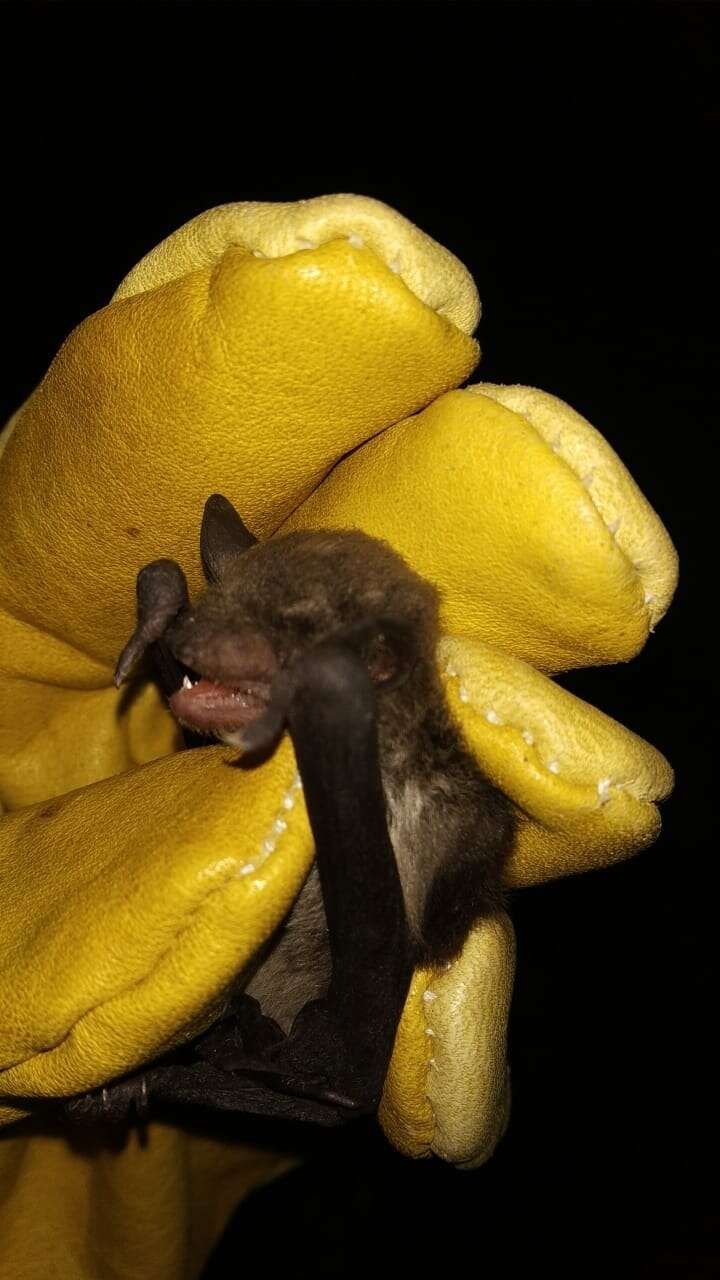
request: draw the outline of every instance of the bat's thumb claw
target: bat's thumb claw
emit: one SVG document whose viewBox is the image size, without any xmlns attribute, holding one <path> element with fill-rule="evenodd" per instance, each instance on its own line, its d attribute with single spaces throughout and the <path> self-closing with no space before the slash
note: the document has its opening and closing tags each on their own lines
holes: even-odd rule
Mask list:
<svg viewBox="0 0 720 1280">
<path fill-rule="evenodd" d="M 274 745 L 283 732 L 285 718 L 283 710 L 277 707 L 272 706 L 254 722 L 243 729 L 239 739 L 239 744 L 243 755 L 255 755 L 270 750 Z"/>
<path fill-rule="evenodd" d="M 127 678 L 139 655 L 138 647 L 135 635 L 125 647 L 120 655 L 115 668 L 113 680 L 117 689 L 123 682 Z"/>
</svg>

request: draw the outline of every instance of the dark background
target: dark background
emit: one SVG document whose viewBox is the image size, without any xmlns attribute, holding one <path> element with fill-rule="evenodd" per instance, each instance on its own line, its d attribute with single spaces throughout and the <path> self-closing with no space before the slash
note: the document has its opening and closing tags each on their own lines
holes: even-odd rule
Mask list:
<svg viewBox="0 0 720 1280">
<path fill-rule="evenodd" d="M 658 845 L 624 866 L 517 894 L 512 909 L 520 948 L 511 1034 L 514 1104 L 511 1129 L 487 1168 L 471 1174 L 396 1156 L 370 1123 L 314 1139 L 306 1167 L 250 1199 L 218 1247 L 210 1276 L 239 1273 L 257 1256 L 301 1276 L 360 1275 L 383 1267 L 454 1274 L 468 1266 L 489 1277 L 539 1272 L 704 1278 L 720 1274 L 720 1222 L 715 1197 L 717 1134 L 711 1043 L 715 1009 L 715 913 L 711 910 L 712 624 L 714 569 L 707 550 L 717 516 L 713 362 L 717 368 L 717 216 L 710 185 L 717 177 L 719 8 L 712 4 L 268 3 L 262 4 L 1 4 L 5 66 L 3 96 L 3 310 L 7 323 L 0 393 L 3 418 L 30 392 L 69 329 L 108 299 L 120 277 L 158 240 L 205 207 L 231 200 L 289 200 L 338 190 L 383 198 L 455 252 L 475 274 L 483 301 L 483 379 L 536 384 L 566 399 L 605 433 L 669 528 L 681 554 L 681 586 L 670 614 L 632 665 L 567 676 L 564 683 L 660 747 L 677 768 L 678 782 Z"/>
</svg>

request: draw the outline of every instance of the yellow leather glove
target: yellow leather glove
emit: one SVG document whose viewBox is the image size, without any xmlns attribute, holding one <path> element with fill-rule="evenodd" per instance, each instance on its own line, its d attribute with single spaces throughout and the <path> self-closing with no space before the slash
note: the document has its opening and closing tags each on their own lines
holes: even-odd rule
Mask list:
<svg viewBox="0 0 720 1280">
<path fill-rule="evenodd" d="M 521 662 L 528 659 L 545 670 L 628 657 L 638 649 L 672 593 L 675 558 L 662 528 L 607 445 L 568 408 L 539 393 L 502 387 L 451 393 L 477 362 L 475 286 L 455 259 L 386 207 L 357 197 L 329 197 L 287 206 L 229 206 L 194 219 L 138 265 L 110 303 L 71 334 L 40 387 L 16 416 L 0 465 L 5 538 L 0 567 L 0 797 L 8 813 L 0 821 L 4 921 L 0 955 L 0 1093 L 7 1099 L 56 1097 L 90 1088 L 192 1036 L 212 1019 L 227 981 L 278 924 L 307 871 L 313 850 L 288 742 L 262 770 L 229 778 L 222 747 L 178 754 L 175 726 L 150 686 L 133 699 L 111 687 L 112 664 L 133 623 L 133 582 L 139 566 L 163 554 L 178 558 L 198 587 L 197 529 L 204 499 L 213 489 L 227 493 L 257 535 L 310 522 L 354 524 L 383 535 L 443 588 L 449 630 L 442 656 L 454 709 L 485 768 L 520 804 L 524 817 L 511 876 L 519 885 L 630 855 L 658 830 L 655 803 L 671 785 L 668 767 L 652 749 Z M 488 1156 L 506 1114 L 504 1036 L 512 969 L 512 932 L 505 917 L 481 925 L 450 972 L 415 975 L 381 1109 L 386 1130 L 401 1149 L 471 1163 Z M 32 1139 L 7 1133 L 0 1152 L 15 1224 L 33 1201 Z M 197 1227 L 203 1250 L 250 1178 L 235 1153 L 216 1144 L 209 1162 L 219 1187 L 216 1218 Z M 67 1246 L 67 1276 L 94 1274 L 71 1266 L 72 1234 L 87 1208 L 93 1165 L 67 1155 L 77 1216 L 54 1250 Z M 128 1235 L 149 1260 L 137 1277 L 173 1275 L 141 1213 Z M 135 1178 L 140 1157 L 130 1144 L 107 1180 Z M 193 1139 L 152 1126 L 154 1148 L 181 1143 L 192 1165 Z M 137 1206 L 124 1185 L 129 1224 Z"/>
</svg>

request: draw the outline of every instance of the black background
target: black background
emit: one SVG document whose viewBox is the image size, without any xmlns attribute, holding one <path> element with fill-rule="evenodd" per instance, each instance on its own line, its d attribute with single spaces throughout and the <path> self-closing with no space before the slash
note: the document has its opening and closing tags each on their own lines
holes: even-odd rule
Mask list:
<svg viewBox="0 0 720 1280">
<path fill-rule="evenodd" d="M 338 190 L 383 198 L 455 252 L 473 272 L 483 300 L 483 379 L 539 385 L 569 401 L 606 434 L 668 526 L 681 554 L 681 585 L 671 611 L 640 657 L 625 667 L 569 675 L 563 682 L 657 745 L 677 767 L 678 783 L 658 845 L 624 866 L 517 894 L 512 909 L 520 946 L 511 1032 L 514 1104 L 511 1129 L 489 1166 L 472 1174 L 396 1156 L 370 1123 L 318 1139 L 307 1166 L 250 1199 L 219 1244 L 208 1279 L 258 1265 L 302 1275 L 359 1275 L 378 1268 L 501 1276 L 550 1268 L 559 1273 L 706 1278 L 720 1273 L 720 1223 L 715 1199 L 716 1119 L 711 1043 L 715 1009 L 715 914 L 711 907 L 713 746 L 711 617 L 716 576 L 708 549 L 717 517 L 713 364 L 717 369 L 717 217 L 711 187 L 718 170 L 718 7 L 711 4 L 298 3 L 292 4 L 3 4 L 3 311 L 7 324 L 0 393 L 4 418 L 30 392 L 69 329 L 108 299 L 120 277 L 158 240 L 205 207 L 231 200 L 289 200 Z"/>
</svg>

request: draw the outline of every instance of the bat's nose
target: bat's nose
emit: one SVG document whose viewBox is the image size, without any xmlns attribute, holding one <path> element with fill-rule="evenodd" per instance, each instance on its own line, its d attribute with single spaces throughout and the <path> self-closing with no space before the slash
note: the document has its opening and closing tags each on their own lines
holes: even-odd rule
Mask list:
<svg viewBox="0 0 720 1280">
<path fill-rule="evenodd" d="M 177 636 L 171 639 L 170 646 L 176 658 L 183 664 L 199 674 L 229 685 L 250 681 L 270 681 L 278 668 L 278 662 L 268 641 L 260 634 L 251 630 L 237 631 L 210 628 L 200 619 L 187 618 Z"/>
</svg>

